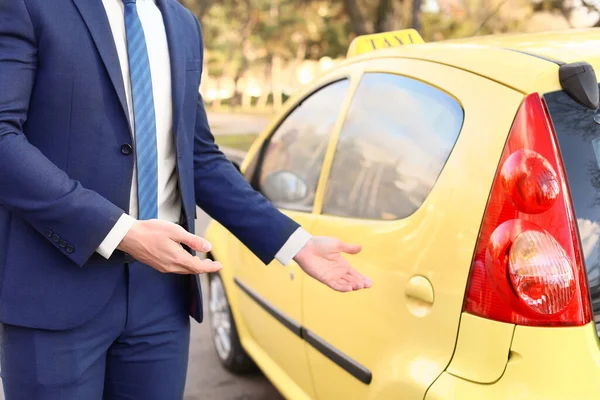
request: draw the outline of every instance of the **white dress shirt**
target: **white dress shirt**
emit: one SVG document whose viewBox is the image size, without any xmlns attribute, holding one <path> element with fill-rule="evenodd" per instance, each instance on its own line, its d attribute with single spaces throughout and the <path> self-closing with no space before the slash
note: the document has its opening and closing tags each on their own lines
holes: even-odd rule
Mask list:
<svg viewBox="0 0 600 400">
<path fill-rule="evenodd" d="M 144 31 L 152 78 L 156 123 L 158 166 L 158 218 L 176 223 L 180 220 L 181 208 L 181 199 L 179 191 L 176 170 L 176 154 L 173 131 L 171 70 L 167 37 L 161 12 L 154 0 L 137 0 L 137 11 Z M 110 24 L 118 55 L 124 83 L 132 129 L 134 133 L 132 98 L 124 17 L 124 5 L 122 0 L 102 0 Z M 130 215 L 124 213 L 96 251 L 105 258 L 109 258 L 136 220 L 138 211 L 136 170 L 134 166 L 130 203 Z M 287 265 L 312 237 L 300 227 L 288 240 L 275 257 L 282 265 Z"/>
</svg>

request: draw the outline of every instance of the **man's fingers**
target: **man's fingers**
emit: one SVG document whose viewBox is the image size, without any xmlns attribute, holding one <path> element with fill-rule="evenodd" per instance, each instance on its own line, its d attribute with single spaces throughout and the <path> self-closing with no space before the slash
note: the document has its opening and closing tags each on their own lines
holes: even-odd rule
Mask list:
<svg viewBox="0 0 600 400">
<path fill-rule="evenodd" d="M 213 261 L 209 259 L 202 260 L 197 257 L 192 256 L 192 260 L 190 264 L 190 268 L 194 273 L 199 274 L 208 273 L 212 273 L 220 271 L 222 269 L 222 265 L 218 262 Z"/>
<path fill-rule="evenodd" d="M 333 289 L 340 292 L 349 292 L 353 290 L 352 285 L 341 280 L 339 281 L 334 281 L 329 283 L 329 286 Z"/>
<path fill-rule="evenodd" d="M 219 271 L 224 267 L 218 262 L 207 259 L 203 260 L 202 261 L 204 273 L 214 273 Z"/>
<path fill-rule="evenodd" d="M 186 268 L 180 267 L 175 267 L 168 271 L 164 271 L 165 273 L 169 273 L 181 275 L 190 275 L 195 273 Z"/>
<path fill-rule="evenodd" d="M 358 278 L 349 273 L 347 274 L 340 279 L 345 282 L 346 282 L 350 285 L 351 285 L 353 290 L 358 290 L 364 288 L 364 283 L 362 278 Z"/>
<path fill-rule="evenodd" d="M 181 227 L 179 227 L 174 234 L 173 239 L 181 243 L 186 245 L 192 249 L 199 252 L 205 253 L 211 250 L 212 246 L 209 242 L 204 239 L 200 237 L 190 233 Z"/>
<path fill-rule="evenodd" d="M 352 285 L 348 283 L 346 283 L 342 281 L 337 281 L 330 284 L 333 289 L 343 293 L 350 292 L 353 290 Z"/>
<path fill-rule="evenodd" d="M 217 272 L 222 269 L 222 264 L 208 260 L 201 260 L 195 257 L 191 258 L 196 260 L 191 260 L 189 265 L 185 264 L 182 266 L 178 265 L 170 267 L 169 269 L 163 272 L 184 275 L 200 274 Z"/>
<path fill-rule="evenodd" d="M 342 252 L 349 254 L 358 254 L 362 250 L 362 246 L 360 245 L 352 244 L 342 243 L 342 249 L 341 247 Z"/>
<path fill-rule="evenodd" d="M 364 284 L 364 288 L 368 288 L 372 287 L 372 280 L 366 276 L 362 274 L 355 269 L 354 268 L 350 268 L 349 273 L 357 279 L 361 280 Z"/>
</svg>

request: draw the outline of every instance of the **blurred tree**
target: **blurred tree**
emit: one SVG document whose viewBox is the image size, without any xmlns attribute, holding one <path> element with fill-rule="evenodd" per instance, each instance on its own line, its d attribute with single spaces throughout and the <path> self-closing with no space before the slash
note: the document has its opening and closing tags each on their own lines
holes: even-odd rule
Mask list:
<svg viewBox="0 0 600 400">
<path fill-rule="evenodd" d="M 573 7 L 568 3 L 572 3 L 570 1 L 560 0 L 534 0 L 532 3 L 532 9 L 538 12 L 549 11 L 559 11 L 564 18 L 571 27 L 571 15 L 573 11 Z"/>
<path fill-rule="evenodd" d="M 573 17 L 575 13 L 579 13 L 588 14 L 593 22 L 589 25 L 595 27 L 600 27 L 600 3 L 596 0 L 534 0 L 532 4 L 534 10 L 540 12 L 558 12 L 562 15 L 569 25 L 570 27 L 574 27 Z"/>
<path fill-rule="evenodd" d="M 411 20 L 412 24 L 412 28 L 413 28 L 419 32 L 421 31 L 422 27 L 421 15 L 422 13 L 422 0 L 413 0 L 412 3 L 411 9 L 412 15 Z"/>
<path fill-rule="evenodd" d="M 213 4 L 217 3 L 217 0 L 177 0 L 189 9 L 197 16 L 201 19 L 204 17 Z"/>
<path fill-rule="evenodd" d="M 297 76 L 305 60 L 319 60 L 323 57 L 339 58 L 344 56 L 352 39 L 358 35 L 413 27 L 418 30 L 426 41 L 432 41 L 476 35 L 492 34 L 524 30 L 533 16 L 548 13 L 560 15 L 572 26 L 574 14 L 583 10 L 596 17 L 594 26 L 600 26 L 600 0 L 220 0 L 178 0 L 201 19 L 206 49 L 206 67 L 211 80 L 211 91 L 215 93 L 215 105 L 219 105 L 220 92 L 233 93 L 228 102 L 235 106 L 241 104 L 248 108 L 252 103 L 247 87 L 252 86 L 254 95 L 259 95 L 256 82 L 260 82 L 260 96 L 256 103 L 263 107 L 272 102 L 276 108 L 280 107 L 286 94 L 296 87 L 288 82 L 290 76 Z"/>
<path fill-rule="evenodd" d="M 398 29 L 403 23 L 403 13 L 406 4 L 405 0 L 342 0 L 345 11 L 350 21 L 351 31 L 354 35 L 361 35 Z"/>
<path fill-rule="evenodd" d="M 225 0 L 220 2 L 204 1 L 202 23 L 206 53 L 206 63 L 209 75 L 217 80 L 217 99 L 220 98 L 220 80 L 224 77 L 232 77 L 234 84 L 234 94 L 231 102 L 235 105 L 242 103 L 242 93 L 238 90 L 240 80 L 247 70 L 251 61 L 251 51 L 249 45 L 251 38 L 258 20 L 258 16 L 253 4 L 253 0 Z"/>
</svg>

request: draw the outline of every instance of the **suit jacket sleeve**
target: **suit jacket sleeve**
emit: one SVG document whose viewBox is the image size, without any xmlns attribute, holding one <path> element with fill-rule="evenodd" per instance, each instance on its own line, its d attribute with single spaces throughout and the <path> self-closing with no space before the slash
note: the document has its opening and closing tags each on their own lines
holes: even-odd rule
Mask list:
<svg viewBox="0 0 600 400">
<path fill-rule="evenodd" d="M 259 193 L 254 190 L 234 166 L 219 149 L 210 130 L 205 109 L 201 95 L 198 96 L 194 146 L 194 163 L 195 197 L 198 206 L 227 229 L 247 247 L 265 264 L 270 263 L 292 235 L 300 227 L 297 223 L 279 211 Z M 198 28 L 200 43 L 200 52 L 201 58 L 203 53 L 202 37 L 200 25 L 194 16 Z"/>
<path fill-rule="evenodd" d="M 78 182 L 71 179 L 34 146 L 30 143 L 25 135 L 29 101 L 35 83 L 38 54 L 36 34 L 24 0 L 0 1 L 0 205 L 8 209 L 16 216 L 26 221 L 75 264 L 82 266 L 95 251 L 124 211 L 119 208 L 97 193 L 86 189 Z M 60 247 L 57 238 L 67 241 L 68 246 Z"/>
</svg>

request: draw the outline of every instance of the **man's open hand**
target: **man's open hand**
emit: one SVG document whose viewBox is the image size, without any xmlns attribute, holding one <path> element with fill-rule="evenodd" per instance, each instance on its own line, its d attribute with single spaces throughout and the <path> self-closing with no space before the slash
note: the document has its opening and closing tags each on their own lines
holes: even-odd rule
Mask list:
<svg viewBox="0 0 600 400">
<path fill-rule="evenodd" d="M 169 222 L 157 220 L 150 220 L 146 221 L 136 221 L 117 249 L 127 253 L 137 260 L 163 273 L 192 274 L 197 274 L 217 272 L 222 268 L 221 264 L 207 259 L 203 260 L 193 256 L 183 248 L 182 244 L 198 252 L 204 253 L 211 250 L 211 244 L 207 241 L 188 232 L 180 226 Z"/>
<path fill-rule="evenodd" d="M 361 250 L 361 246 L 357 245 L 346 244 L 337 239 L 328 237 L 313 237 L 302 250 L 298 253 L 294 259 L 303 270 L 310 276 L 333 289 L 340 292 L 346 292 L 372 287 L 372 281 L 368 278 L 357 271 L 343 258 L 342 253 L 353 254 L 358 254 Z"/>
</svg>

